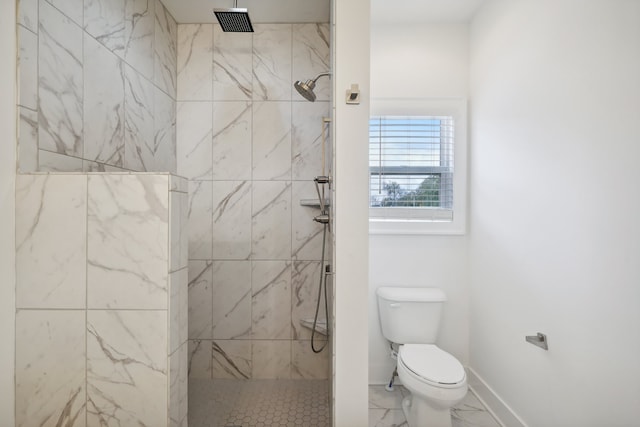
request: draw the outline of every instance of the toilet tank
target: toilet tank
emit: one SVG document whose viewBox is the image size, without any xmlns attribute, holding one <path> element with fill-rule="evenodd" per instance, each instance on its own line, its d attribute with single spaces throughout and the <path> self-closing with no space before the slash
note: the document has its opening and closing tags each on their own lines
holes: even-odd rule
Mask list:
<svg viewBox="0 0 640 427">
<path fill-rule="evenodd" d="M 436 342 L 443 304 L 446 300 L 446 295 L 441 289 L 433 288 L 383 287 L 377 288 L 378 305 L 382 332 L 384 337 L 392 342 L 400 344 L 432 344 Z"/>
</svg>

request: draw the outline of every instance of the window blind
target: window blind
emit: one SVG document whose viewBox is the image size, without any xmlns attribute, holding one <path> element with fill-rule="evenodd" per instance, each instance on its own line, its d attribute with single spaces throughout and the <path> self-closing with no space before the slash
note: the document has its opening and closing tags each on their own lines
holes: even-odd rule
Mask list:
<svg viewBox="0 0 640 427">
<path fill-rule="evenodd" d="M 370 200 L 370 208 L 409 208 L 420 211 L 439 209 L 453 210 L 454 134 L 454 119 L 449 116 L 377 116 L 370 119 L 369 132 Z M 410 217 L 417 216 L 415 211 Z M 425 216 L 432 215 L 425 212 Z"/>
</svg>

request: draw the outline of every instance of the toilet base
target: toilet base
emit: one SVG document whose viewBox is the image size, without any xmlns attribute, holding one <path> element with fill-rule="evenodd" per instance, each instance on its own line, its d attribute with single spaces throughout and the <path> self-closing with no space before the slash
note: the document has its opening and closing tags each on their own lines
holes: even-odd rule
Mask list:
<svg viewBox="0 0 640 427">
<path fill-rule="evenodd" d="M 402 402 L 402 408 L 409 427 L 452 427 L 451 413 L 449 408 L 435 408 L 428 404 L 425 400 L 419 399 L 414 399 L 412 395 L 411 395 L 404 398 Z"/>
</svg>

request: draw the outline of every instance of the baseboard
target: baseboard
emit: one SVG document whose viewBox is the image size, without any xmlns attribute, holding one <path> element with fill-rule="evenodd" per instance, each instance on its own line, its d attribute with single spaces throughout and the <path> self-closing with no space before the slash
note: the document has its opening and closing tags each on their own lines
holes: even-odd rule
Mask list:
<svg viewBox="0 0 640 427">
<path fill-rule="evenodd" d="M 528 427 L 515 413 L 493 390 L 472 368 L 467 367 L 468 377 L 468 383 L 469 387 L 487 409 L 503 427 Z"/>
</svg>

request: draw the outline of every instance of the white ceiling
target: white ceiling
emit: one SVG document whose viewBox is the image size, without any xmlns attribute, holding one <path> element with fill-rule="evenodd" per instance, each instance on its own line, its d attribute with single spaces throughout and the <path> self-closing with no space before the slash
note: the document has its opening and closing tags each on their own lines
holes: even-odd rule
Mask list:
<svg viewBox="0 0 640 427">
<path fill-rule="evenodd" d="M 456 23 L 468 22 L 484 0 L 371 0 L 371 18 L 373 23 Z M 238 7 L 247 8 L 252 22 L 258 23 L 319 22 L 329 22 L 330 14 L 330 0 L 238 0 Z M 212 12 L 212 8 L 228 8 L 234 6 L 234 0 L 162 0 L 178 23 L 206 23 L 217 22 Z"/>
</svg>

